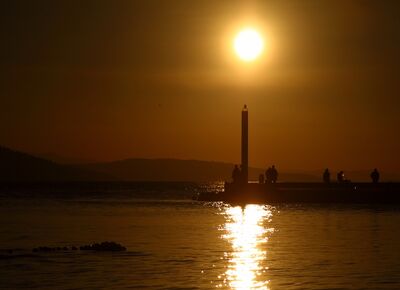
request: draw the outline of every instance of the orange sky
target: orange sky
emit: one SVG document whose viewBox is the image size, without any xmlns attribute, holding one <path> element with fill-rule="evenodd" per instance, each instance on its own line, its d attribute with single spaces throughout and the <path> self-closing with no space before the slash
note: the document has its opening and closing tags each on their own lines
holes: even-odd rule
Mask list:
<svg viewBox="0 0 400 290">
<path fill-rule="evenodd" d="M 400 22 L 397 15 L 400 5 L 393 1 L 197 1 L 10 1 L 1 8 L 0 32 L 2 36 L 0 78 L 0 144 L 23 151 L 100 161 L 136 157 L 163 157 L 240 162 L 240 112 L 244 103 L 248 104 L 250 117 L 250 164 L 263 167 L 272 162 L 285 169 L 316 169 L 323 168 L 366 169 L 377 167 L 387 170 L 400 170 L 399 104 Z M 232 54 L 230 40 L 235 31 L 246 23 L 256 26 L 265 33 L 267 48 L 261 60 L 251 68 L 241 65 Z"/>
</svg>

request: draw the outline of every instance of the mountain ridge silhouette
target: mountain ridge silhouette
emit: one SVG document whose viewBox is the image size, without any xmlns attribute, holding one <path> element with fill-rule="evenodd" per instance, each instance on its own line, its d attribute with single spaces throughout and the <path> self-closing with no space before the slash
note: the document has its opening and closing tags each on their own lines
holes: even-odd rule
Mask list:
<svg viewBox="0 0 400 290">
<path fill-rule="evenodd" d="M 169 158 L 157 158 L 153 159 L 141 158 L 129 158 L 115 161 L 80 164 L 65 164 L 0 146 L 0 182 L 45 182 L 60 181 L 64 182 L 73 181 L 159 181 L 179 182 L 181 181 L 196 182 L 224 181 L 230 179 L 234 163 L 215 161 L 189 160 Z M 279 181 L 317 182 L 321 181 L 322 170 L 309 172 L 293 171 L 284 171 L 279 173 Z M 347 177 L 355 181 L 370 181 L 369 170 L 345 171 Z M 266 169 L 249 167 L 249 180 L 258 180 L 258 175 L 264 173 Z M 382 181 L 393 181 L 400 180 L 399 174 L 383 172 Z M 332 175 L 336 172 L 332 170 Z"/>
<path fill-rule="evenodd" d="M 114 180 L 114 178 L 103 173 L 97 172 L 74 166 L 63 165 L 58 163 L 22 152 L 10 149 L 0 145 L 0 181 L 5 182 L 37 182 L 60 181 L 64 182 L 71 181 L 91 181 Z"/>
</svg>

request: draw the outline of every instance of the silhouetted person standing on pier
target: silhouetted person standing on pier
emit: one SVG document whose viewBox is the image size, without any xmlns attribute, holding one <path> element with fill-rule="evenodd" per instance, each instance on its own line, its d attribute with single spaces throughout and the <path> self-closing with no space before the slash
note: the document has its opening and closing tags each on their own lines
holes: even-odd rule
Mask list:
<svg viewBox="0 0 400 290">
<path fill-rule="evenodd" d="M 337 173 L 337 180 L 340 184 L 341 183 L 345 182 L 344 173 L 345 172 L 341 171 Z"/>
<path fill-rule="evenodd" d="M 373 183 L 378 183 L 380 178 L 380 175 L 377 169 L 375 168 L 370 175 L 371 178 Z"/>
<path fill-rule="evenodd" d="M 240 182 L 239 181 L 241 178 L 241 172 L 238 166 L 239 165 L 235 165 L 235 166 L 232 173 L 232 178 L 234 183 Z"/>
<path fill-rule="evenodd" d="M 323 174 L 323 182 L 326 183 L 330 183 L 330 173 L 328 169 L 329 168 L 326 168 Z"/>
<path fill-rule="evenodd" d="M 266 183 L 276 183 L 278 178 L 278 173 L 275 167 L 275 165 L 272 165 L 272 167 L 270 167 L 266 170 L 265 175 L 266 179 Z"/>
</svg>

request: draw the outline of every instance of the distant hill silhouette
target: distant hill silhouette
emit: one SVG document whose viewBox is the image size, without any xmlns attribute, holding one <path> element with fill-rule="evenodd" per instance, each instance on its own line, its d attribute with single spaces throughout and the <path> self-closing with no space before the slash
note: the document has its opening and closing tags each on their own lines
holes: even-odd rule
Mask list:
<svg viewBox="0 0 400 290">
<path fill-rule="evenodd" d="M 52 181 L 195 181 L 218 181 L 230 180 L 232 171 L 234 164 L 221 162 L 200 161 L 195 160 L 161 159 L 146 159 L 136 158 L 110 162 L 83 164 L 62 164 L 42 158 L 37 157 L 0 146 L 0 181 L 9 181 L 13 182 L 28 181 L 37 181 L 41 182 Z M 279 181 L 298 182 L 320 182 L 323 169 L 319 171 L 301 172 L 300 171 L 284 172 L 279 172 Z M 358 171 L 345 171 L 346 177 L 354 181 L 370 181 L 370 170 L 362 170 Z M 397 173 L 381 172 L 382 181 L 396 181 L 400 180 L 400 175 Z M 265 169 L 255 168 L 249 168 L 249 180 L 258 180 L 259 173 L 264 173 Z M 333 181 L 336 175 L 336 170 L 331 170 Z"/>
<path fill-rule="evenodd" d="M 24 153 L 16 151 L 0 146 L 0 181 L 16 182 L 57 181 L 89 181 L 112 180 L 113 178 L 103 173 L 99 173 L 84 169 L 71 166 L 61 165 L 51 161 Z"/>
<path fill-rule="evenodd" d="M 28 154 L 54 162 L 58 164 L 65 165 L 66 165 L 84 164 L 102 162 L 98 160 L 93 160 L 89 159 L 72 157 L 66 156 L 50 153 L 34 153 L 30 154 L 28 151 Z"/>
<path fill-rule="evenodd" d="M 234 164 L 218 162 L 191 160 L 165 159 L 128 159 L 111 162 L 82 165 L 82 168 L 89 170 L 100 172 L 110 175 L 120 180 L 129 181 L 207 181 L 230 180 Z M 320 178 L 309 174 L 281 173 L 279 178 L 283 181 L 318 181 Z M 264 173 L 265 169 L 253 168 L 249 168 L 249 179 L 258 180 L 259 173 Z"/>
</svg>

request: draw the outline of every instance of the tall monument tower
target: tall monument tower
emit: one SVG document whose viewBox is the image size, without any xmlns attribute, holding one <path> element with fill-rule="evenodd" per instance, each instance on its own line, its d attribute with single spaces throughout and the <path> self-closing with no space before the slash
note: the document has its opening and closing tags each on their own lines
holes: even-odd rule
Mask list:
<svg viewBox="0 0 400 290">
<path fill-rule="evenodd" d="M 242 111 L 242 127 L 241 148 L 241 166 L 243 182 L 247 183 L 248 181 L 248 112 L 247 105 L 244 105 L 244 107 Z"/>
</svg>

